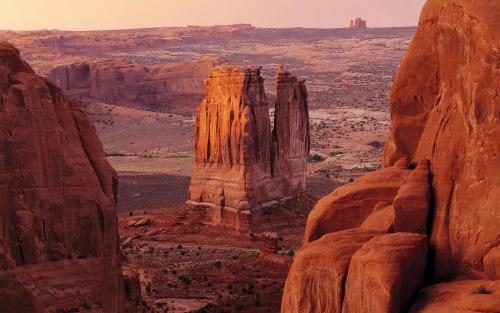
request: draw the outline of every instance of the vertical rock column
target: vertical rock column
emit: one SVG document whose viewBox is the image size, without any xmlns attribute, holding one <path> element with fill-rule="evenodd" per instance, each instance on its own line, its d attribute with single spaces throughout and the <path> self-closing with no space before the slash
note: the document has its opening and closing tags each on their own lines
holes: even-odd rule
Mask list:
<svg viewBox="0 0 500 313">
<path fill-rule="evenodd" d="M 284 189 L 280 192 L 284 195 L 305 192 L 306 188 L 306 180 L 307 160 L 310 148 L 309 122 L 307 96 L 307 91 L 304 79 L 298 79 L 287 72 L 281 70 L 276 74 L 275 84 L 277 100 L 275 108 L 273 138 L 273 166 L 272 170 L 274 179 L 279 183 L 276 184 Z"/>
<path fill-rule="evenodd" d="M 270 150 L 271 144 L 269 112 L 259 68 L 246 69 L 237 67 L 224 66 L 213 69 L 211 76 L 205 83 L 206 96 L 198 111 L 196 123 L 195 156 L 195 165 L 189 189 L 189 199 L 191 204 L 206 207 L 208 215 L 217 223 L 226 224 L 230 226 L 248 228 L 249 209 L 258 203 L 259 199 L 247 196 L 248 180 L 263 183 L 271 179 L 270 160 Z M 254 186 L 257 191 L 260 186 Z"/>
<path fill-rule="evenodd" d="M 188 204 L 206 209 L 207 216 L 217 224 L 221 224 L 241 230 L 248 230 L 251 225 L 251 214 L 268 202 L 281 199 L 305 192 L 306 162 L 309 150 L 309 126 L 307 106 L 307 93 L 304 81 L 296 78 L 285 72 L 279 72 L 276 79 L 277 101 L 275 119 L 275 129 L 271 132 L 268 105 L 259 68 L 244 68 L 232 66 L 221 66 L 213 69 L 210 78 L 205 82 L 206 97 L 200 106 L 196 119 L 195 164 L 190 186 Z"/>
</svg>

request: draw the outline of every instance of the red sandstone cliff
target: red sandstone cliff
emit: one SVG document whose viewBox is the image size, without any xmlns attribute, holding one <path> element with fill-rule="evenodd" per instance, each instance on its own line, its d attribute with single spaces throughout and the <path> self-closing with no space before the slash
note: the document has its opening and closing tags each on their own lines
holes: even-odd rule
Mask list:
<svg viewBox="0 0 500 313">
<path fill-rule="evenodd" d="M 61 312 L 84 310 L 96 312 L 127 312 L 128 308 L 119 248 L 115 207 L 117 179 L 115 172 L 108 163 L 91 121 L 80 107 L 64 97 L 60 89 L 48 80 L 36 75 L 29 65 L 21 60 L 17 49 L 7 43 L 0 43 L 0 238 L 0 311 L 8 313 L 37 312 Z"/>
<path fill-rule="evenodd" d="M 429 0 L 423 9 L 418 29 L 394 83 L 391 99 L 392 124 L 383 160 L 384 168 L 336 190 L 319 201 L 309 216 L 302 249 L 296 255 L 287 280 L 282 301 L 282 312 L 347 312 L 351 313 L 364 312 L 500 312 L 500 101 L 499 97 L 500 75 L 500 3 L 495 1 Z M 424 284 L 445 282 L 429 286 L 418 293 Z"/>
<path fill-rule="evenodd" d="M 269 109 L 259 68 L 248 69 L 231 66 L 213 68 L 212 74 L 206 82 L 206 97 L 199 109 L 196 122 L 195 163 L 189 191 L 190 203 L 197 206 L 207 206 L 215 221 L 240 229 L 247 229 L 251 212 L 272 200 L 278 200 L 305 192 L 306 161 L 309 151 L 309 127 L 306 86 L 304 82 L 285 72 L 278 73 L 275 81 L 277 97 L 274 127 L 272 133 L 269 116 Z"/>
<path fill-rule="evenodd" d="M 195 111 L 196 106 L 203 98 L 203 82 L 209 75 L 212 67 L 228 62 L 223 58 L 217 57 L 206 57 L 200 60 L 192 62 L 191 61 L 175 64 L 141 65 L 133 63 L 123 59 L 103 61 L 78 63 L 60 66 L 52 70 L 48 75 L 71 99 L 87 102 L 103 102 L 111 104 L 124 105 L 165 112 L 178 112 Z"/>
</svg>

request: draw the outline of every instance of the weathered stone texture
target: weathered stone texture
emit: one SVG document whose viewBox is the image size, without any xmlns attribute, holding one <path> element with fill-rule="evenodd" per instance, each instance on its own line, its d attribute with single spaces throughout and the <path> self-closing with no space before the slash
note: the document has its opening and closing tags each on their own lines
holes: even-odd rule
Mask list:
<svg viewBox="0 0 500 313">
<path fill-rule="evenodd" d="M 0 261 L 0 306 L 2 312 L 51 312 L 89 308 L 111 312 L 125 312 L 127 304 L 121 269 L 121 256 L 118 245 L 117 219 L 115 210 L 117 178 L 114 171 L 107 161 L 91 121 L 79 106 L 67 100 L 53 83 L 39 76 L 20 58 L 18 50 L 6 43 L 0 43 Z"/>
<path fill-rule="evenodd" d="M 182 63 L 170 64 L 141 65 L 122 59 L 99 61 L 90 61 L 58 66 L 49 72 L 48 77 L 56 83 L 71 99 L 86 102 L 103 102 L 111 104 L 132 106 L 144 109 L 167 112 L 195 112 L 196 106 L 203 98 L 203 82 L 208 77 L 213 66 L 227 63 L 227 60 L 221 57 L 206 57 L 197 61 L 187 61 Z"/>
<path fill-rule="evenodd" d="M 405 312 L 417 300 L 409 312 L 500 312 L 498 289 L 500 262 L 500 107 L 498 87 L 500 83 L 500 1 L 428 0 L 423 10 L 418 28 L 394 83 L 391 99 L 391 127 L 383 158 L 384 168 L 364 176 L 353 183 L 342 187 L 320 200 L 309 215 L 302 252 L 345 229 L 357 227 L 395 233 L 376 237 L 359 249 L 352 258 L 348 270 L 345 296 L 337 292 L 338 286 L 329 286 L 330 277 L 321 278 L 312 267 L 293 270 L 303 262 L 323 264 L 332 269 L 336 266 L 335 252 L 316 254 L 314 261 L 304 253 L 297 253 L 284 290 L 282 312 L 295 312 L 297 305 L 288 299 L 301 299 L 303 313 L 314 312 L 324 304 L 324 294 L 337 294 L 327 303 L 344 303 L 343 312 Z M 296 285 L 302 281 L 313 281 L 326 290 L 308 288 L 298 289 Z M 415 292 L 425 284 L 451 280 L 455 281 L 428 286 L 414 299 Z M 414 243 L 408 238 L 418 238 Z"/>
<path fill-rule="evenodd" d="M 217 223 L 244 230 L 251 226 L 251 213 L 269 201 L 281 199 L 305 192 L 306 161 L 309 151 L 309 127 L 307 101 L 307 93 L 304 81 L 296 78 L 285 72 L 278 72 L 276 79 L 277 100 L 274 127 L 271 131 L 268 105 L 259 68 L 249 69 L 231 66 L 215 67 L 206 83 L 206 97 L 200 106 L 197 116 L 195 146 L 195 163 L 189 191 L 190 204 L 207 207 L 208 214 Z"/>
</svg>

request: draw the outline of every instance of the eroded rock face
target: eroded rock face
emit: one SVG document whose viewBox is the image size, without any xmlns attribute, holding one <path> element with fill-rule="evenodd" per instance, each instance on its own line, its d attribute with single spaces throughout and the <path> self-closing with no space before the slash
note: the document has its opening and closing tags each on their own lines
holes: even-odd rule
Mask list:
<svg viewBox="0 0 500 313">
<path fill-rule="evenodd" d="M 500 31 L 500 3 L 496 1 L 432 0 L 427 3 L 423 10 L 418 29 L 394 83 L 391 99 L 391 129 L 383 160 L 384 166 L 389 166 L 402 156 L 407 157 L 413 162 L 428 159 L 431 165 L 434 214 L 432 221 L 431 246 L 436 254 L 436 276 L 443 278 L 465 275 L 473 277 L 485 277 L 482 259 L 489 251 L 500 244 L 500 213 L 499 209 L 500 197 L 499 175 L 500 171 L 500 103 L 498 96 L 500 81 L 499 53 Z"/>
<path fill-rule="evenodd" d="M 248 69 L 236 67 L 224 66 L 214 68 L 210 77 L 206 82 L 206 97 L 200 106 L 196 119 L 195 164 L 189 191 L 190 205 L 207 206 L 214 221 L 239 229 L 248 229 L 251 222 L 251 212 L 261 207 L 264 203 L 305 192 L 306 161 L 309 151 L 309 128 L 306 83 L 285 72 L 278 72 L 276 79 L 277 100 L 274 127 L 271 132 L 268 106 L 259 67 Z"/>
<path fill-rule="evenodd" d="M 342 312 L 404 312 L 413 304 L 412 312 L 500 312 L 498 289 L 500 266 L 500 102 L 498 98 L 498 87 L 500 83 L 500 59 L 498 45 L 500 37 L 500 3 L 496 1 L 429 0 L 423 9 L 419 27 L 394 84 L 391 100 L 392 120 L 390 135 L 384 154 L 384 168 L 361 178 L 352 184 L 342 187 L 320 200 L 309 216 L 304 239 L 303 251 L 346 228 L 357 227 L 395 233 L 375 237 L 355 252 L 350 262 L 344 297 L 339 292 L 329 303 L 345 303 Z M 338 286 L 328 286 L 329 276 L 323 282 L 313 268 L 302 267 L 302 271 L 290 271 L 283 297 L 282 313 L 293 312 L 296 305 L 288 300 L 294 297 L 306 303 L 301 313 L 314 312 L 324 304 L 324 294 L 337 292 Z M 292 269 L 303 262 L 328 264 L 335 269 L 334 251 L 314 256 L 323 260 L 314 260 L 300 253 L 296 255 Z M 318 293 L 316 289 L 306 288 L 302 292 L 295 287 L 301 281 L 314 281 L 315 285 L 330 289 Z M 428 283 L 451 279 L 461 280 L 427 287 L 421 292 L 416 303 L 413 297 L 424 281 Z M 408 242 L 408 238 L 416 238 L 415 242 Z M 427 248 L 426 236 L 431 240 Z"/>
<path fill-rule="evenodd" d="M 387 205 L 391 205 L 399 189 L 403 184 L 411 171 L 406 167 L 395 166 L 367 174 L 354 182 L 354 183 L 342 186 L 320 200 L 309 214 L 304 237 L 304 243 L 310 242 L 318 239 L 325 234 L 346 229 L 360 227 L 371 214 Z"/>
<path fill-rule="evenodd" d="M 51 71 L 48 76 L 72 99 L 87 102 L 102 102 L 120 105 L 125 105 L 163 112 L 177 112 L 196 111 L 196 106 L 203 98 L 203 82 L 208 77 L 213 66 L 227 63 L 227 60 L 221 57 L 206 57 L 197 61 L 174 64 L 141 65 L 122 59 L 105 61 L 87 62 L 59 66 Z"/>
<path fill-rule="evenodd" d="M 342 303 L 344 295 L 344 286 L 352 256 L 365 243 L 375 236 L 380 235 L 380 231 L 357 228 L 327 234 L 320 239 L 306 245 L 296 255 L 288 276 L 283 294 L 281 312 L 294 313 L 312 312 L 317 313 L 338 313 L 342 312 Z"/>
<path fill-rule="evenodd" d="M 395 232 L 409 232 L 425 234 L 427 233 L 428 216 L 430 208 L 431 198 L 429 164 L 428 160 L 423 160 L 418 165 L 414 171 L 410 174 L 405 182 L 398 191 L 393 203 L 394 213 L 393 227 Z"/>
<path fill-rule="evenodd" d="M 9 44 L 0 43 L 0 246 L 0 305 L 2 312 L 50 312 L 74 310 L 93 310 L 111 312 L 124 312 L 128 311 L 121 269 L 121 256 L 119 250 L 115 208 L 117 179 L 114 171 L 107 161 L 91 121 L 79 106 L 67 100 L 53 83 L 35 74 L 29 66 L 20 59 L 19 51 Z"/>
</svg>

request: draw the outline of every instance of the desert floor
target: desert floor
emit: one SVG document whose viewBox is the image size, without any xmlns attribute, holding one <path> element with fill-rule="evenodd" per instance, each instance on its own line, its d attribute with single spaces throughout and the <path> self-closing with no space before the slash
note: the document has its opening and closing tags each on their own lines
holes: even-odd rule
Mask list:
<svg viewBox="0 0 500 313">
<path fill-rule="evenodd" d="M 109 160 L 119 174 L 119 196 L 118 207 L 121 243 L 125 257 L 139 268 L 143 287 L 144 305 L 152 312 L 279 312 L 281 296 L 287 273 L 295 252 L 299 249 L 308 213 L 320 197 L 368 172 L 378 168 L 390 120 L 388 104 L 392 81 L 415 28 L 397 28 L 360 31 L 345 30 L 259 29 L 251 36 L 233 35 L 229 38 L 215 34 L 171 44 L 163 48 L 105 49 L 99 53 L 84 51 L 79 55 L 64 55 L 56 58 L 49 52 L 35 50 L 27 34 L 17 34 L 12 41 L 25 48 L 21 50 L 36 70 L 45 73 L 52 67 L 65 62 L 101 58 L 125 58 L 143 64 L 176 62 L 196 59 L 209 55 L 222 55 L 235 64 L 262 66 L 272 116 L 274 94 L 273 77 L 278 65 L 305 79 L 309 93 L 310 119 L 312 141 L 311 154 L 319 156 L 308 164 L 307 190 L 310 195 L 293 204 L 287 203 L 264 216 L 256 232 L 273 231 L 279 235 L 279 250 L 277 254 L 261 251 L 259 242 L 253 241 L 248 235 L 205 225 L 184 206 L 193 165 L 194 131 L 194 111 L 163 113 L 101 103 L 86 104 L 86 109 L 94 122 Z M 143 30 L 138 36 L 156 38 L 159 30 Z M 103 32 L 91 36 L 112 38 L 123 35 Z M 186 36 L 186 30 L 172 30 L 172 36 Z M 140 221 L 142 226 L 131 226 Z"/>
</svg>

